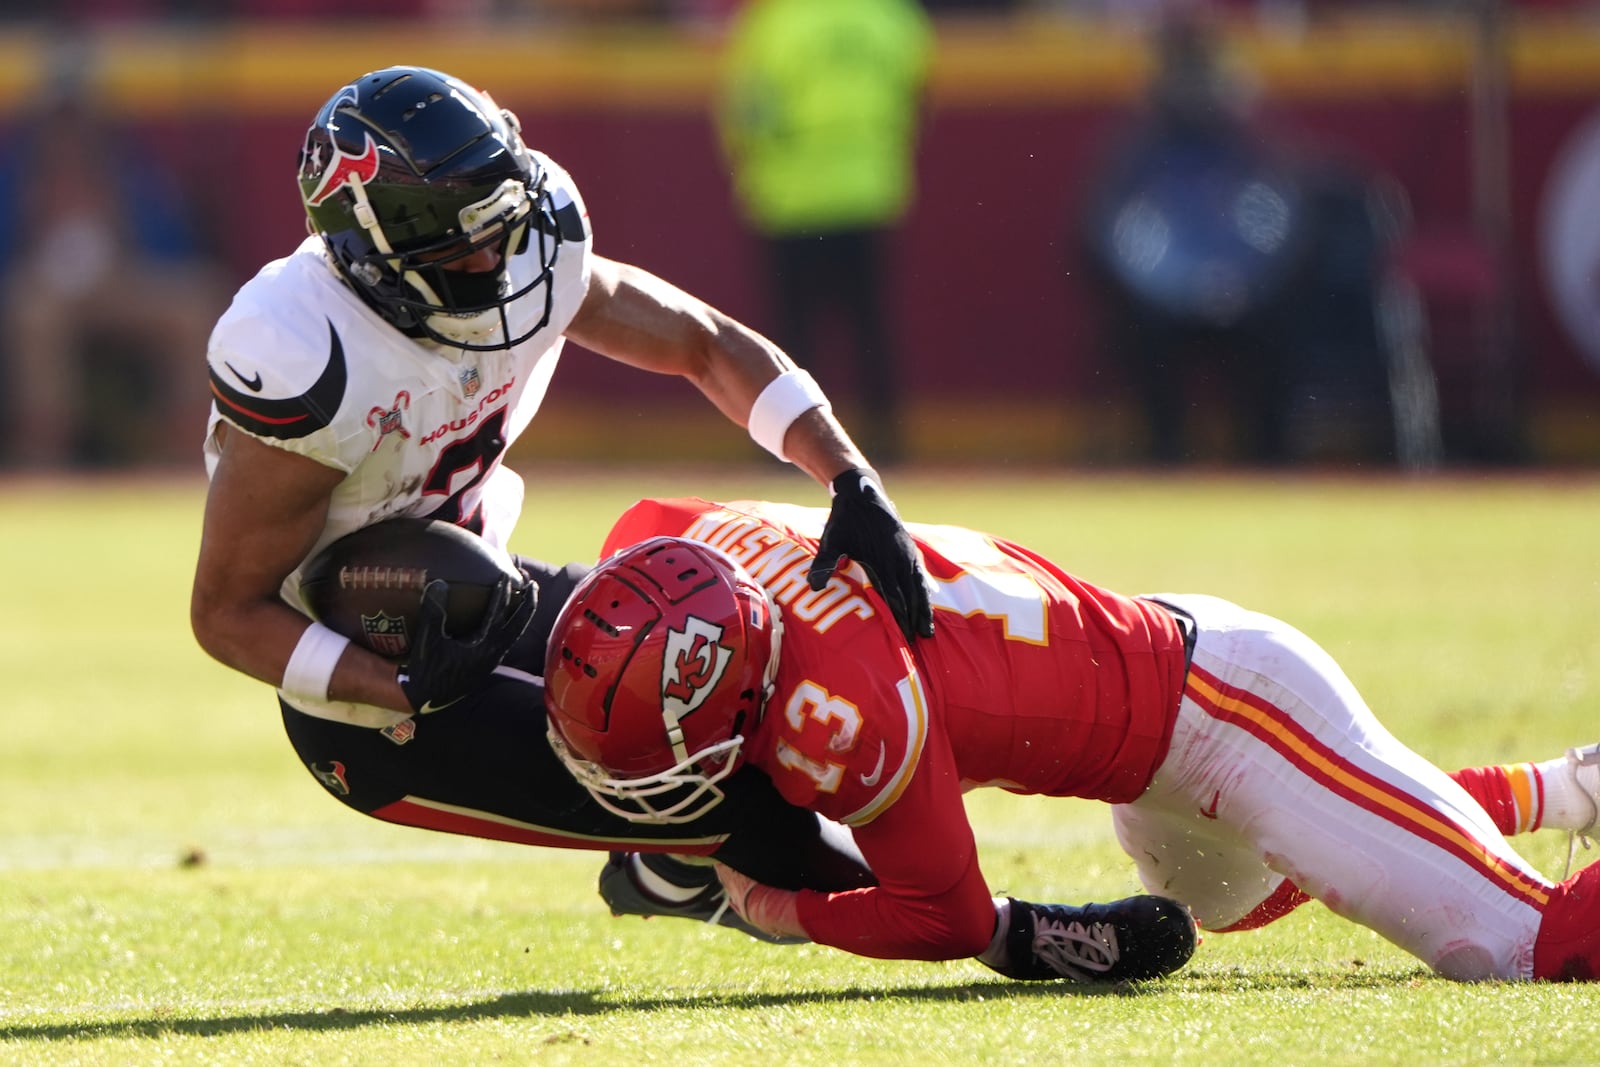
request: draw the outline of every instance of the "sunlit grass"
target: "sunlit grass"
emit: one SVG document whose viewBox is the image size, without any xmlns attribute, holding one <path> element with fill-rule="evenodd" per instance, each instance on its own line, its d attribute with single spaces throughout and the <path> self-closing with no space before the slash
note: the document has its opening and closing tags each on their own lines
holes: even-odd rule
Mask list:
<svg viewBox="0 0 1600 1067">
<path fill-rule="evenodd" d="M 884 963 L 812 947 L 774 948 L 685 922 L 609 918 L 592 890 L 600 856 L 498 845 L 385 826 L 347 811 L 316 788 L 283 739 L 270 691 L 205 659 L 187 631 L 187 587 L 198 543 L 199 483 L 0 485 L 0 673 L 7 699 L 0 739 L 0 1063 L 603 1064 L 1484 1064 L 1600 1062 L 1591 1034 L 1600 994 L 1586 986 L 1458 985 L 1430 978 L 1410 956 L 1314 905 L 1259 933 L 1207 937 L 1189 969 L 1151 988 L 1118 992 L 1007 983 L 974 963 Z M 1020 539 L 1087 577 L 1123 590 L 1212 592 L 1284 616 L 1331 648 L 1396 735 L 1443 766 L 1549 756 L 1600 735 L 1598 484 L 1585 478 L 1389 480 L 939 475 L 902 471 L 890 484 L 906 519 L 969 524 Z M 982 794 L 969 800 L 992 887 L 1038 898 L 1104 898 L 1137 888 L 1099 805 Z M 591 557 L 611 517 L 639 495 L 774 496 L 825 503 L 805 479 L 769 467 L 754 471 L 647 471 L 631 476 L 529 470 L 529 502 L 514 548 L 553 560 Z M 1549 832 L 1516 842 L 1543 871 L 1559 873 L 1566 840 Z"/>
</svg>

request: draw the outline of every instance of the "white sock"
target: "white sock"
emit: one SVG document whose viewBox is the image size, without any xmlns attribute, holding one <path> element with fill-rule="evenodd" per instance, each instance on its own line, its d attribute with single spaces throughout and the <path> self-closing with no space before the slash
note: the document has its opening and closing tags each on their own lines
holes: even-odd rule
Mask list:
<svg viewBox="0 0 1600 1067">
<path fill-rule="evenodd" d="M 1008 898 L 993 898 L 996 915 L 996 926 L 989 945 L 978 957 L 980 961 L 992 967 L 1003 968 L 1009 965 L 1009 957 L 1006 947 L 1010 913 L 1010 902 Z"/>
<path fill-rule="evenodd" d="M 1544 798 L 1542 828 L 1586 832 L 1594 827 L 1600 813 L 1595 798 L 1600 795 L 1600 762 L 1584 764 L 1563 756 L 1532 764 L 1542 782 Z"/>
</svg>

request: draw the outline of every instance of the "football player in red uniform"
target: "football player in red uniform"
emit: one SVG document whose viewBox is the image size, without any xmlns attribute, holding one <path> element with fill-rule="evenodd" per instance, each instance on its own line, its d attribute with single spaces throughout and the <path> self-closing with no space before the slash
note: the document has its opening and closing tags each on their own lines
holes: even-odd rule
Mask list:
<svg viewBox="0 0 1600 1067">
<path fill-rule="evenodd" d="M 297 593 L 302 566 L 324 546 L 358 527 L 398 515 L 444 519 L 504 547 L 522 506 L 523 485 L 504 457 L 538 410 L 567 338 L 630 367 L 687 378 L 758 443 L 833 489 L 832 517 L 811 579 L 822 584 L 843 555 L 872 567 L 897 605 L 908 636 L 931 631 L 925 574 L 883 489 L 813 381 L 770 341 L 660 278 L 595 252 L 587 209 L 570 174 L 523 142 L 515 115 L 463 80 L 431 69 L 398 66 L 365 74 L 335 91 L 310 122 L 299 156 L 298 181 L 311 235 L 242 286 L 211 334 L 208 355 L 213 405 L 203 444 L 210 484 L 190 608 L 199 645 L 220 662 L 278 688 L 285 727 L 302 761 L 332 795 L 379 818 L 500 833 L 585 832 L 603 848 L 603 830 L 588 823 L 548 826 L 554 799 L 493 785 L 484 761 L 503 746 L 494 716 L 426 715 L 478 692 L 533 619 L 539 584 L 553 613 L 577 572 L 521 559 L 529 583 L 502 591 L 481 633 L 446 636 L 437 617 L 429 654 L 398 667 L 310 619 Z"/>
<path fill-rule="evenodd" d="M 762 769 L 786 798 L 849 826 L 879 884 L 838 893 L 774 888 L 723 870 L 734 906 L 756 927 L 878 957 L 941 959 L 976 955 L 997 968 L 1031 964 L 1054 944 L 1052 923 L 1031 905 L 991 898 L 963 806 L 963 791 L 988 784 L 1019 793 L 1096 798 L 1112 804 L 1116 833 L 1150 892 L 1177 899 L 1213 932 L 1258 927 L 1312 896 L 1406 949 L 1442 975 L 1459 979 L 1594 978 L 1600 965 L 1600 863 L 1554 885 L 1514 852 L 1502 832 L 1516 827 L 1517 776 L 1539 776 L 1550 793 L 1544 824 L 1591 830 L 1595 819 L 1592 761 L 1582 752 L 1546 763 L 1444 774 L 1386 732 L 1330 655 L 1290 625 L 1207 595 L 1125 596 L 1081 580 L 1024 547 L 964 528 L 909 525 L 934 581 L 935 636 L 908 643 L 864 573 L 844 568 L 818 591 L 803 579 L 824 515 L 789 505 L 674 500 L 639 502 L 613 527 L 602 562 L 578 587 L 554 625 L 545 669 L 552 747 L 599 802 L 640 824 L 671 825 L 724 807 L 724 784 L 743 767 Z"/>
</svg>

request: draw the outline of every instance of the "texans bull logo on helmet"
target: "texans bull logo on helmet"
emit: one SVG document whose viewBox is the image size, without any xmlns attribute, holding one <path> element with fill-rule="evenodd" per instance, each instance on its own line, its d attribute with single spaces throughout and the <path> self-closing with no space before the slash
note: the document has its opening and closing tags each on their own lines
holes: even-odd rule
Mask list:
<svg viewBox="0 0 1600 1067">
<path fill-rule="evenodd" d="M 318 143 L 307 150 L 301 177 L 305 181 L 317 180 L 316 186 L 305 197 L 307 204 L 319 205 L 339 189 L 347 185 L 366 184 L 376 178 L 379 168 L 379 148 L 369 131 L 364 136 L 363 152 L 358 156 L 349 155 L 335 141 L 331 146 L 331 159 L 324 160 L 324 146 Z"/>
</svg>

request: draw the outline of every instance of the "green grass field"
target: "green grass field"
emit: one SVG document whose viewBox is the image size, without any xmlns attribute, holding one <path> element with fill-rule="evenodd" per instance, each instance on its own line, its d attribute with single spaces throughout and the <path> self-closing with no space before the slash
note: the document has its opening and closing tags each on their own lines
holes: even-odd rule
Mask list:
<svg viewBox="0 0 1600 1067">
<path fill-rule="evenodd" d="M 1384 941 L 1312 904 L 1265 931 L 1207 938 L 1185 972 L 1136 992 L 1009 983 L 973 963 L 883 963 L 816 948 L 776 948 L 684 921 L 611 919 L 592 890 L 599 855 L 513 847 L 384 826 L 338 806 L 298 764 L 282 737 L 270 691 L 205 659 L 187 630 L 187 594 L 204 488 L 197 482 L 93 482 L 54 487 L 0 482 L 0 678 L 6 697 L 0 735 L 0 1062 L 11 1064 L 1019 1064 L 1600 1064 L 1600 988 L 1441 982 Z M 1084 576 L 1127 591 L 1194 590 L 1226 596 L 1292 620 L 1332 650 L 1398 736 L 1445 767 L 1550 756 L 1600 736 L 1600 481 L 1579 476 L 1420 480 L 1020 474 L 1005 479 L 906 471 L 890 482 L 906 518 L 977 526 L 1027 542 Z M 1037 899 L 1104 899 L 1137 889 L 1102 806 L 975 794 L 970 801 L 992 887 Z M 769 496 L 822 503 L 821 490 L 769 466 L 749 471 L 529 474 L 529 502 L 514 548 L 551 559 L 591 558 L 611 517 L 639 495 Z M 1549 831 L 1517 842 L 1545 873 L 1559 877 L 1567 840 Z"/>
</svg>

